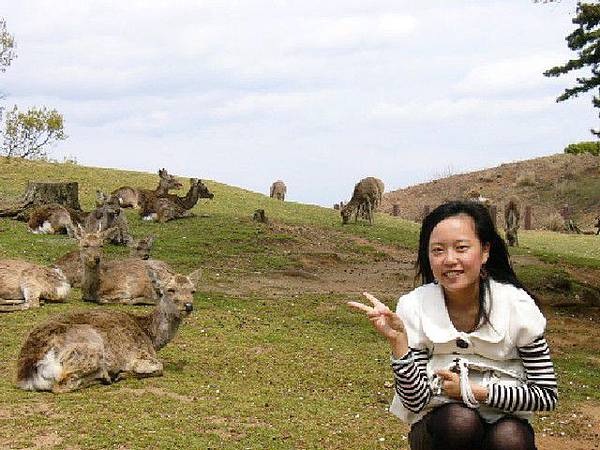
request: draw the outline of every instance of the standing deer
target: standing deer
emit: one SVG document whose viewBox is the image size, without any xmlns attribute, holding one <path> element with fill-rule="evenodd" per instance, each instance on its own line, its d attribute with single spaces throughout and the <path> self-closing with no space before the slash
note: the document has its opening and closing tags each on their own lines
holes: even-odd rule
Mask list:
<svg viewBox="0 0 600 450">
<path fill-rule="evenodd" d="M 187 276 L 175 275 L 165 282 L 161 281 L 156 274 L 150 272 L 149 276 L 160 299 L 153 312 L 147 315 L 139 316 L 122 311 L 101 309 L 79 311 L 57 316 L 32 330 L 21 349 L 17 366 L 17 386 L 23 390 L 50 391 L 58 393 L 71 391 L 97 383 L 109 384 L 129 376 L 139 377 L 162 376 L 163 364 L 157 357 L 157 352 L 174 338 L 183 319 L 193 311 L 193 295 L 195 288 Z"/>
<path fill-rule="evenodd" d="M 515 198 L 511 198 L 506 205 L 504 210 L 505 226 L 504 225 L 506 239 L 509 246 L 519 246 L 518 237 L 518 230 L 520 226 L 520 216 L 518 204 Z"/>
<path fill-rule="evenodd" d="M 284 201 L 287 190 L 285 183 L 281 180 L 274 181 L 270 188 L 270 197 L 279 200 Z"/>
<path fill-rule="evenodd" d="M 64 302 L 70 291 L 70 286 L 65 276 L 60 269 L 44 267 L 27 261 L 17 260 L 0 260 L 0 312 L 5 312 L 29 309 L 33 307 L 38 307 L 45 301 Z"/>
<path fill-rule="evenodd" d="M 116 197 L 119 203 L 122 208 L 135 208 L 140 207 L 143 209 L 147 203 L 151 203 L 158 196 L 166 194 L 171 189 L 179 189 L 182 185 L 174 176 L 167 173 L 166 169 L 162 168 L 158 172 L 160 178 L 158 187 L 154 190 L 139 188 L 135 188 L 128 186 L 124 186 L 112 191 L 111 196 Z"/>
<path fill-rule="evenodd" d="M 382 181 L 374 177 L 368 177 L 361 180 L 355 185 L 352 197 L 350 201 L 342 207 L 340 212 L 343 224 L 347 224 L 354 213 L 356 223 L 359 215 L 366 218 L 369 222 L 369 224 L 373 224 L 373 211 L 381 202 L 384 189 L 384 185 Z"/>
</svg>

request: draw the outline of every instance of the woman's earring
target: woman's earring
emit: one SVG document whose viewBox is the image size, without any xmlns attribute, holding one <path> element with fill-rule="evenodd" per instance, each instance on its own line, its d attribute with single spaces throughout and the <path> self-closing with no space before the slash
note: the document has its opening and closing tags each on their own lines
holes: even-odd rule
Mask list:
<svg viewBox="0 0 600 450">
<path fill-rule="evenodd" d="M 480 269 L 480 278 L 483 280 L 487 280 L 488 276 L 488 273 L 484 265 L 482 265 Z"/>
</svg>

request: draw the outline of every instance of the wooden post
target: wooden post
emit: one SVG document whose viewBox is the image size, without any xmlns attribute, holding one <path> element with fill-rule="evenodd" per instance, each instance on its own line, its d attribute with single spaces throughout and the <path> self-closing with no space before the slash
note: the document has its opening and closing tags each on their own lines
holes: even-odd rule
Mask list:
<svg viewBox="0 0 600 450">
<path fill-rule="evenodd" d="M 497 206 L 495 205 L 491 205 L 489 209 L 490 216 L 494 225 L 494 227 L 497 227 Z"/>
<path fill-rule="evenodd" d="M 430 207 L 429 205 L 425 205 L 423 209 L 423 213 L 422 220 L 424 220 L 426 216 L 430 213 Z"/>
<path fill-rule="evenodd" d="M 532 228 L 532 208 L 529 204 L 525 208 L 524 230 L 531 230 Z"/>
<path fill-rule="evenodd" d="M 395 216 L 399 216 L 400 214 L 400 205 L 398 204 L 393 204 L 392 215 Z"/>
</svg>

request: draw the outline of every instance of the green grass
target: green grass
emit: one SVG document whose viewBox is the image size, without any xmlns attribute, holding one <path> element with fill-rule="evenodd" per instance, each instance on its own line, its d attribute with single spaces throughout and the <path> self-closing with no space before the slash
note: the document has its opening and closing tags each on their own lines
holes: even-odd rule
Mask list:
<svg viewBox="0 0 600 450">
<path fill-rule="evenodd" d="M 323 449 L 364 449 L 405 448 L 408 428 L 386 411 L 393 392 L 385 383 L 392 381 L 386 346 L 363 317 L 346 309 L 347 295 L 308 295 L 299 291 L 274 298 L 259 292 L 239 296 L 201 287 L 195 298 L 195 311 L 175 339 L 158 354 L 165 364 L 165 376 L 141 380 L 129 379 L 110 386 L 97 386 L 64 395 L 22 392 L 14 386 L 14 365 L 22 342 L 31 328 L 55 313 L 96 306 L 81 302 L 80 292 L 74 289 L 66 304 L 48 304 L 36 310 L 0 315 L 0 446 L 102 449 L 116 448 Z M 183 274 L 204 267 L 206 278 L 235 286 L 239 271 L 255 271 L 267 277 L 270 272 L 299 266 L 295 257 L 285 251 L 288 244 L 302 245 L 301 237 L 285 227 L 308 227 L 339 243 L 338 249 L 355 261 L 369 262 L 383 258 L 378 243 L 414 250 L 417 244 L 418 224 L 378 213 L 373 228 L 362 223 L 342 226 L 337 210 L 273 200 L 263 195 L 208 180 L 207 185 L 215 194 L 214 201 L 202 200 L 194 210 L 199 217 L 159 225 L 141 222 L 134 211 L 126 212 L 134 236 L 157 235 L 153 257 L 166 261 Z M 79 181 L 82 207 L 92 208 L 96 188 L 109 191 L 124 184 L 155 187 L 157 175 L 36 162 L 8 161 L 0 157 L 0 194 L 5 202 L 22 194 L 28 180 Z M 514 252 L 548 257 L 550 266 L 526 265 L 519 268 L 521 277 L 533 282 L 556 272 L 553 258 L 594 268 L 600 259 L 593 237 L 524 232 L 520 236 L 523 247 Z M 48 264 L 77 245 L 68 237 L 27 234 L 24 223 L 0 218 L 0 258 L 22 258 Z M 562 403 L 573 409 L 584 396 L 599 400 L 594 375 L 600 368 L 596 349 L 558 354 L 557 365 L 561 377 Z M 269 218 L 281 227 L 258 224 L 251 220 L 253 211 L 264 208 Z M 121 257 L 127 250 L 108 245 L 108 257 Z M 115 306 L 142 314 L 148 308 Z M 362 239 L 347 241 L 346 236 L 357 236 Z M 578 392 L 575 386 L 589 386 Z M 560 411 L 549 415 L 559 418 Z"/>
</svg>

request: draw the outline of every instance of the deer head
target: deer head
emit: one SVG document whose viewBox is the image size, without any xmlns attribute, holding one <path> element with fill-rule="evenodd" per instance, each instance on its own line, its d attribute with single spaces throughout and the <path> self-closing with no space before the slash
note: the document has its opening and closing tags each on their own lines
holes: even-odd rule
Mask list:
<svg viewBox="0 0 600 450">
<path fill-rule="evenodd" d="M 207 186 L 203 184 L 202 180 L 198 179 L 197 181 L 198 193 L 198 198 L 205 198 L 212 199 L 214 198 L 214 194 L 209 191 Z"/>
<path fill-rule="evenodd" d="M 171 189 L 181 189 L 182 185 L 174 176 L 167 173 L 166 169 L 162 168 L 158 172 L 160 179 L 159 183 L 159 187 L 166 192 Z"/>
<path fill-rule="evenodd" d="M 141 259 L 145 260 L 149 259 L 151 249 L 156 238 L 153 234 L 146 237 L 138 240 L 132 239 L 127 242 L 128 248 L 129 246 L 131 256 L 137 257 Z"/>
</svg>

